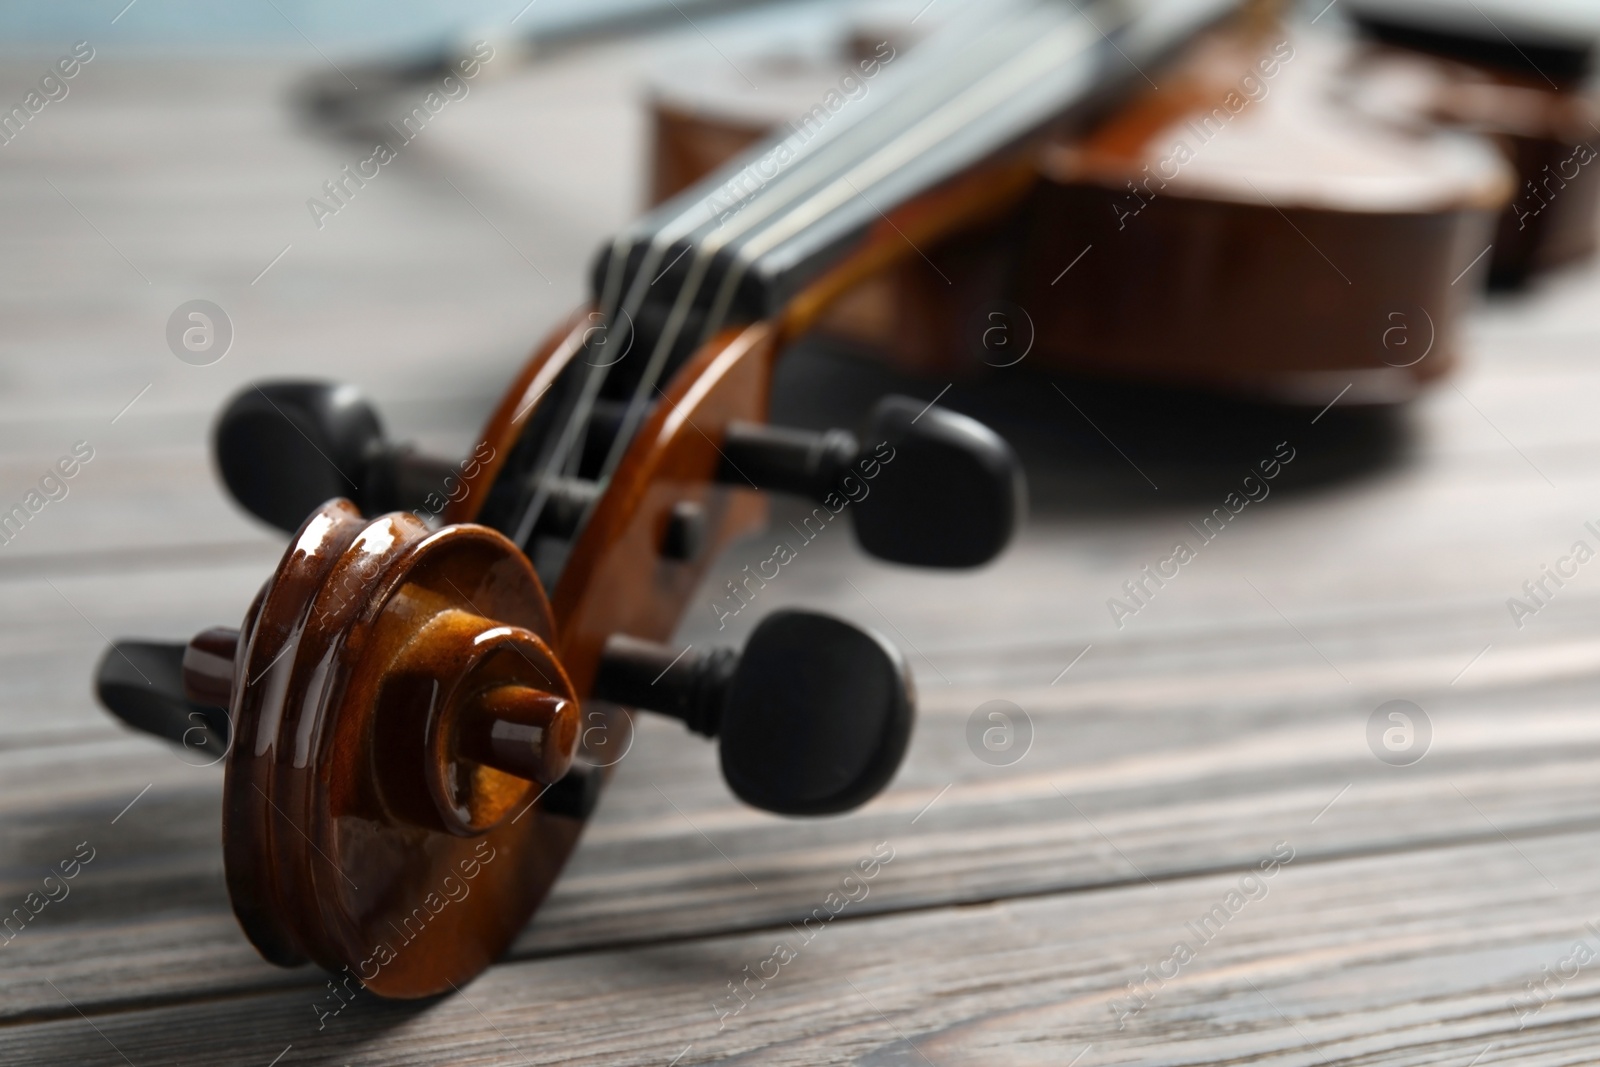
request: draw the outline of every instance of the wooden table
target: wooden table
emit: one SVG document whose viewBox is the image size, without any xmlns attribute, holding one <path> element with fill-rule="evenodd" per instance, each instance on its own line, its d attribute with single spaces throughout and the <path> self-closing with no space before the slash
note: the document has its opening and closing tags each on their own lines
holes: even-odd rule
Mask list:
<svg viewBox="0 0 1600 1067">
<path fill-rule="evenodd" d="M 1518 628 L 1506 604 L 1580 540 L 1600 548 L 1600 420 L 1600 272 L 1575 272 L 1472 318 L 1466 371 L 1395 421 L 1308 410 L 1269 420 L 1227 408 L 1014 375 L 945 397 L 990 418 L 1019 442 L 1033 475 L 1034 515 L 1009 555 L 979 573 L 923 574 L 866 560 L 843 531 L 821 537 L 761 595 L 757 610 L 804 604 L 882 629 L 908 652 L 922 715 L 906 767 L 882 797 L 850 817 L 790 822 L 740 807 L 718 780 L 713 751 L 670 723 L 647 722 L 554 894 L 505 960 L 455 997 L 396 1005 L 362 995 L 335 1013 L 325 974 L 267 966 L 240 935 L 224 893 L 218 810 L 221 774 L 121 728 L 94 706 L 88 679 L 108 637 L 177 637 L 237 618 L 282 546 L 226 502 L 209 470 L 205 434 L 218 404 L 246 381 L 268 376 L 336 375 L 374 393 L 396 434 L 447 452 L 464 448 L 526 347 L 580 299 L 589 252 L 638 202 L 642 130 L 629 77 L 640 54 L 621 47 L 473 88 L 319 231 L 304 202 L 369 148 L 321 136 L 283 105 L 295 73 L 273 63 L 97 60 L 0 155 L 0 506 L 10 507 L 80 440 L 94 457 L 0 552 L 0 901 L 7 910 L 55 895 L 0 951 L 0 1061 L 9 1064 L 809 1064 L 1592 1063 L 1600 1027 L 1600 762 L 1600 561 L 1583 566 Z M 1250 505 L 1118 629 L 1106 603 L 1191 531 L 1280 439 L 1297 455 L 1272 497 Z M 824 352 L 789 363 L 779 413 L 789 421 L 849 423 L 882 387 L 933 397 L 945 383 L 905 381 Z M 221 363 L 189 367 L 166 348 L 166 317 L 194 297 L 221 304 L 238 334 Z M 1433 735 L 1425 759 L 1392 767 L 1368 743 L 1373 711 L 1397 698 L 1421 707 Z M 997 699 L 1022 708 L 1033 739 L 1020 760 L 994 766 L 967 739 L 975 709 Z M 721 560 L 682 641 L 738 640 L 757 609 L 718 635 L 709 602 L 724 580 L 771 549 L 758 537 Z M 0 99 L 19 98 L 48 58 L 6 65 Z M 1380 461 L 1340 475 L 1353 442 L 1374 445 Z M 845 878 L 872 855 L 891 856 L 866 883 Z M 64 889 L 45 875 L 91 853 Z M 1227 465 L 1194 464 L 1228 440 Z"/>
</svg>

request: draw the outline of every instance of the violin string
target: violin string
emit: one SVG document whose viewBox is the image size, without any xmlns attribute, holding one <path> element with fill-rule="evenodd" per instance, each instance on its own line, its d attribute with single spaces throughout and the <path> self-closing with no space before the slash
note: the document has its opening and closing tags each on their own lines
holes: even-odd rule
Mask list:
<svg viewBox="0 0 1600 1067">
<path fill-rule="evenodd" d="M 1059 0 L 1030 3 L 1010 5 L 1021 17 L 996 18 L 991 6 L 977 26 L 941 36 L 953 44 L 940 49 L 925 41 L 918 53 L 942 75 L 905 91 L 889 95 L 883 106 L 862 112 L 856 121 L 824 126 L 783 175 L 735 203 L 738 209 L 718 222 L 703 194 L 666 218 L 649 217 L 613 242 L 600 301 L 600 327 L 585 340 L 586 353 L 599 346 L 626 344 L 637 335 L 637 318 L 648 301 L 651 279 L 677 241 L 688 239 L 692 258 L 670 298 L 672 305 L 596 479 L 602 490 L 614 472 L 645 414 L 718 254 L 731 247 L 734 252 L 700 332 L 701 345 L 723 329 L 742 280 L 761 257 L 915 160 L 918 155 L 977 120 L 1069 59 L 1074 37 L 1083 51 L 1095 41 L 1081 41 L 1092 25 L 1075 2 L 1068 13 Z M 525 545 L 553 488 L 557 469 L 575 468 L 582 451 L 575 446 L 589 422 L 613 362 L 599 366 L 585 358 L 585 378 L 561 436 L 537 477 L 534 499 L 517 531 Z M 618 300 L 630 253 L 642 248 L 625 300 Z M 721 172 L 735 172 L 766 149 L 770 141 Z M 1031 17 L 1049 13 L 1053 33 Z M 878 145 L 862 157 L 853 141 Z M 887 145 L 880 140 L 879 126 L 891 127 Z M 592 502 L 580 517 L 579 530 L 595 506 Z M 1134 17 L 1127 11 L 1118 22 L 1126 26 Z M 907 130 L 905 111 L 916 117 Z M 1079 16 L 1063 25 L 1061 17 Z M 1114 6 L 1106 0 L 1093 8 Z"/>
<path fill-rule="evenodd" d="M 945 107 L 830 182 L 799 207 L 738 246 L 708 315 L 707 332 L 721 328 L 730 311 L 733 299 L 746 274 L 762 257 L 807 227 L 859 197 L 929 149 L 975 121 L 994 113 L 996 106 L 1009 100 L 1022 88 L 1061 68 L 1064 59 L 1095 44 L 1082 22 L 1072 22 L 1040 37 L 1032 23 L 1019 27 L 1018 35 L 1033 43 L 994 73 L 973 85 Z"/>
<path fill-rule="evenodd" d="M 533 483 L 533 496 L 516 527 L 514 542 L 527 547 L 542 512 L 557 485 L 556 473 L 581 461 L 581 448 L 575 447 L 587 431 L 597 400 L 611 369 L 622 357 L 605 364 L 596 364 L 589 359 L 597 348 L 628 344 L 648 294 L 648 286 L 640 283 L 653 272 L 671 241 L 670 228 L 665 228 L 654 237 L 623 302 L 621 292 L 632 242 L 626 232 L 612 242 L 597 310 L 600 322 L 584 339 L 584 357 L 580 358 L 583 378 L 577 394 L 572 398 L 559 437 L 540 462 Z M 617 314 L 620 305 L 622 312 L 620 329 Z"/>
<path fill-rule="evenodd" d="M 536 463 L 537 471 L 532 480 L 533 496 L 523 511 L 512 533 L 513 542 L 529 550 L 537 522 L 555 487 L 554 472 L 563 466 L 579 431 L 587 426 L 593 404 L 585 399 L 591 388 L 599 389 L 592 373 L 587 372 L 578 397 L 566 402 L 571 409 L 562 423 L 561 433 Z M 620 287 L 622 272 L 617 262 L 617 250 L 621 243 L 619 237 L 613 244 L 613 254 L 607 268 L 599 303 L 601 329 L 605 330 L 614 312 L 616 297 Z M 585 354 L 590 351 L 591 332 L 584 339 Z M 585 358 L 581 362 L 592 372 L 595 368 Z"/>
<path fill-rule="evenodd" d="M 920 131 L 912 130 L 894 146 L 859 163 L 853 173 L 844 173 L 795 211 L 739 245 L 707 317 L 701 344 L 723 327 L 745 273 L 784 242 L 800 235 L 834 212 L 959 132 L 977 130 L 979 121 L 993 117 L 1031 86 L 1044 87 L 1047 95 L 1033 100 L 1021 99 L 1018 134 L 1046 119 L 1051 110 L 1074 97 L 1089 99 L 1101 80 L 1095 76 L 1119 59 L 1133 72 L 1140 68 L 1111 34 L 1126 35 L 1128 49 L 1147 58 L 1158 56 L 1236 6 L 1235 0 L 1150 0 L 1143 4 L 1102 4 L 1111 14 L 1096 24 L 1074 3 L 1065 23 L 1053 19 L 1053 30 L 1021 20 L 1013 21 L 1012 62 L 995 70 L 943 110 L 928 117 Z M 1073 56 L 1094 52 L 1101 63 L 1072 65 Z M 1002 147 L 1001 143 L 978 144 L 980 152 Z M 1028 42 L 1019 51 L 1016 39 Z"/>
<path fill-rule="evenodd" d="M 614 473 L 636 429 L 649 409 L 651 398 L 704 283 L 722 249 L 772 223 L 774 215 L 785 208 L 795 209 L 795 201 L 816 196 L 816 179 L 804 172 L 775 187 L 768 187 L 708 233 L 695 235 L 689 267 L 626 411 L 623 422 L 602 467 L 601 484 Z M 856 123 L 839 126 L 825 144 L 849 143 L 851 134 L 865 132 L 869 147 L 876 134 L 869 120 L 880 119 L 889 109 L 883 107 L 862 115 Z M 966 65 L 978 71 L 991 69 L 995 60 L 1012 53 L 1002 47 L 974 48 L 974 37 L 963 34 Z M 932 104 L 939 107 L 960 82 L 962 71 L 945 69 L 946 77 L 933 82 Z M 851 165 L 850 157 L 836 163 L 813 142 L 808 159 L 821 161 L 811 168 L 827 167 L 830 173 Z M 931 101 L 918 100 L 914 92 L 900 97 L 901 109 L 926 114 Z M 701 329 L 701 344 L 721 329 L 722 322 L 712 321 Z M 991 32 L 979 35 L 985 45 L 999 37 L 1003 46 L 1006 35 Z M 987 24 L 992 32 L 998 23 L 991 15 Z M 892 116 L 896 127 L 903 125 L 898 116 Z"/>
<path fill-rule="evenodd" d="M 600 323 L 585 339 L 585 356 L 592 355 L 596 345 L 623 346 L 635 335 L 636 323 L 650 293 L 644 279 L 652 277 L 675 240 L 689 235 L 704 222 L 696 218 L 697 211 L 709 214 L 707 206 L 699 202 L 643 230 L 644 251 L 618 318 L 618 297 L 631 251 L 640 246 L 640 225 L 625 231 L 613 240 L 598 310 Z M 574 471 L 583 451 L 575 446 L 588 427 L 611 366 L 620 359 L 599 366 L 584 357 L 583 382 L 570 404 L 557 441 L 548 449 L 533 478 L 534 494 L 515 530 L 517 543 L 527 546 L 544 507 L 555 490 L 557 470 Z M 623 442 L 631 435 L 631 428 L 626 421 L 616 437 Z"/>
</svg>

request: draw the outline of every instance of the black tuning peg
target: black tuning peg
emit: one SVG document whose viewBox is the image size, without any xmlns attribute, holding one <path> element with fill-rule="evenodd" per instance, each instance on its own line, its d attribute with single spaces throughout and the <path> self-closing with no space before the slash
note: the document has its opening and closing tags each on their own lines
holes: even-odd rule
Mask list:
<svg viewBox="0 0 1600 1067">
<path fill-rule="evenodd" d="M 263 521 L 288 532 L 296 531 L 307 515 L 332 497 L 348 497 L 367 515 L 418 507 L 456 471 L 454 464 L 418 455 L 408 447 L 387 442 L 379 417 L 370 402 L 353 386 L 322 382 L 282 381 L 248 386 L 231 400 L 219 417 L 214 432 L 214 454 L 224 482 L 236 501 Z"/>
<path fill-rule="evenodd" d="M 185 655 L 193 659 L 196 651 L 184 645 L 120 640 L 107 648 L 96 670 L 96 693 L 102 705 L 133 728 L 171 740 L 187 748 L 219 758 L 227 753 L 231 727 L 225 708 L 195 701 L 185 689 Z"/>
<path fill-rule="evenodd" d="M 744 423 L 731 424 L 725 435 L 719 481 L 806 496 L 836 512 L 849 506 L 858 540 L 865 551 L 887 561 L 930 567 L 962 568 L 983 565 L 1001 552 L 1020 523 L 1025 506 L 1025 485 L 1019 461 L 1004 440 L 976 420 L 902 396 L 889 396 L 875 405 L 861 438 L 840 429 L 819 433 Z"/>
<path fill-rule="evenodd" d="M 914 716 L 910 678 L 899 652 L 880 636 L 827 616 L 801 611 L 779 611 L 765 618 L 751 634 L 742 653 L 727 649 L 680 655 L 668 647 L 624 636 L 613 636 L 607 643 L 595 684 L 595 698 L 678 718 L 694 731 L 719 740 L 722 774 L 734 793 L 750 805 L 784 815 L 824 815 L 849 810 L 869 800 L 894 776 L 906 749 Z"/>
</svg>

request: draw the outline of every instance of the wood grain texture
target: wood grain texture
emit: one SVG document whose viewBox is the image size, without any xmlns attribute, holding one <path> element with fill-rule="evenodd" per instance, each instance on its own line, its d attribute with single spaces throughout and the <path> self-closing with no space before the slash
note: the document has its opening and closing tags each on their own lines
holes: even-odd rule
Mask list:
<svg viewBox="0 0 1600 1067">
<path fill-rule="evenodd" d="M 1491 1045 L 1500 1062 L 1572 1063 L 1595 1038 L 1593 968 L 1564 983 L 1555 1001 L 1530 1017 L 1513 1012 L 1507 1002 L 1584 940 L 1594 948 L 1595 835 L 1577 835 L 1319 864 L 1295 857 L 1202 938 L 1189 925 L 1241 894 L 1238 874 L 856 921 L 847 908 L 809 940 L 787 925 L 756 933 L 502 965 L 456 995 L 429 1004 L 396 1005 L 361 996 L 334 1015 L 319 1017 L 317 988 L 100 1016 L 97 1033 L 77 1017 L 12 1030 L 12 1051 L 30 1062 L 113 1062 L 117 1049 L 133 1063 L 152 1062 L 174 1050 L 219 1065 L 264 1063 L 288 1048 L 304 1063 L 383 1062 L 662 1064 L 669 1063 L 888 1064 L 1062 1064 L 1083 1053 L 1098 1062 L 1465 1063 Z M 1145 1007 L 1124 1020 L 1129 985 L 1170 959 L 1177 941 L 1190 942 L 1196 957 L 1167 981 L 1146 984 Z M 762 985 L 751 981 L 741 1011 L 727 986 L 760 968 L 781 942 L 795 955 Z"/>
<path fill-rule="evenodd" d="M 319 232 L 303 204 L 356 150 L 299 128 L 281 107 L 291 72 L 264 63 L 172 69 L 96 60 L 61 107 L 3 152 L 0 243 L 0 504 L 17 500 L 76 439 L 94 441 L 96 459 L 0 555 L 0 902 L 14 908 L 83 840 L 97 851 L 70 889 L 0 950 L 0 1062 L 269 1064 L 373 1063 L 667 1063 L 1062 1064 L 1077 1062 L 1471 1063 L 1583 1061 L 1597 1038 L 1597 988 L 1587 968 L 1521 1029 L 1506 1001 L 1567 955 L 1595 909 L 1600 810 L 1600 565 L 1586 566 L 1518 629 L 1505 604 L 1597 522 L 1600 272 L 1579 271 L 1474 316 L 1466 340 L 1469 370 L 1412 409 L 1393 455 L 1357 477 L 1308 479 L 1250 507 L 1119 629 L 1105 603 L 1170 549 L 1278 439 L 1299 450 L 1292 469 L 1319 470 L 1353 431 L 1338 410 L 1253 429 L 1196 401 L 1194 447 L 1237 432 L 1247 443 L 1205 478 L 1142 435 L 1157 430 L 1087 386 L 1022 376 L 956 385 L 944 399 L 996 421 L 1028 458 L 1035 513 L 1015 548 L 991 569 L 933 576 L 864 559 L 844 526 L 830 527 L 720 633 L 710 603 L 802 513 L 780 503 L 768 530 L 722 558 L 678 634 L 682 643 L 736 642 L 769 609 L 804 605 L 881 629 L 907 650 L 922 711 L 906 768 L 878 801 L 847 817 L 792 823 L 738 807 L 718 779 L 714 751 L 672 723 L 646 722 L 554 894 L 504 962 L 458 996 L 404 1008 L 361 998 L 317 1029 L 324 974 L 274 969 L 255 957 L 228 910 L 218 845 L 220 774 L 117 727 L 92 704 L 88 678 L 108 636 L 178 637 L 239 618 L 282 547 L 221 497 L 204 440 L 216 406 L 252 377 L 318 374 L 352 379 L 374 392 L 394 432 L 446 451 L 466 446 L 530 344 L 576 304 L 592 246 L 631 212 L 641 146 L 627 79 L 645 52 L 620 48 L 487 84 Z M 883 388 L 932 397 L 942 388 L 813 351 L 782 367 L 774 406 L 785 422 L 852 425 Z M 1123 1029 L 1107 1007 L 1280 839 L 1296 860 Z M 886 840 L 895 860 L 722 1031 L 713 1004 L 837 889 L 851 866 Z M 240 329 L 234 352 L 208 369 L 179 364 L 160 336 L 168 312 L 196 295 L 222 302 Z M 1376 761 L 1364 735 L 1371 711 L 1396 697 L 1419 703 L 1435 728 L 1428 757 L 1406 769 Z M 1013 767 L 986 766 L 968 749 L 968 716 L 992 699 L 1012 700 L 1032 719 L 1033 748 Z M 293 249 L 252 287 L 251 278 L 287 243 Z M 184 154 L 200 129 L 211 139 L 201 159 Z"/>
</svg>

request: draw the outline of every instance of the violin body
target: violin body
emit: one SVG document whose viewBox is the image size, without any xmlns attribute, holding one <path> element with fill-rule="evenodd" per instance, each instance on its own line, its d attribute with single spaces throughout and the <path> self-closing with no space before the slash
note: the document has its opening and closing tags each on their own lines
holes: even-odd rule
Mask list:
<svg viewBox="0 0 1600 1067">
<path fill-rule="evenodd" d="M 1580 23 L 1492 20 L 1472 5 L 1449 6 L 1358 0 L 1350 6 L 1350 16 L 1369 43 L 1352 74 L 1349 93 L 1355 106 L 1375 106 L 1413 121 L 1467 131 L 1491 139 L 1515 170 L 1514 196 L 1500 217 L 1490 258 L 1490 284 L 1498 288 L 1517 288 L 1539 274 L 1592 256 L 1596 246 L 1596 224 L 1600 219 L 1600 178 L 1589 164 L 1600 154 L 1600 98 L 1591 83 L 1595 67 L 1595 41 Z"/>
<path fill-rule="evenodd" d="M 1474 294 L 1456 281 L 1490 242 L 1494 220 L 1510 191 L 1504 165 L 1487 146 L 1469 139 L 1369 121 L 1341 107 L 1329 91 L 1343 75 L 1341 50 L 1309 36 L 1240 56 L 1237 43 L 1216 41 L 1217 55 L 1193 54 L 1191 67 L 1166 74 L 1162 93 L 1152 91 L 1086 140 L 1049 146 L 1016 274 L 1015 301 L 1038 321 L 1040 360 L 1060 369 L 1213 389 L 1319 407 L 1348 386 L 1347 403 L 1392 403 L 1408 399 L 1455 364 L 1457 325 Z M 1066 252 L 1084 258 L 1063 274 Z"/>
<path fill-rule="evenodd" d="M 1488 141 L 1428 122 L 1400 122 L 1347 100 L 1369 61 L 1366 47 L 1244 22 L 1209 33 L 1129 101 L 1089 129 L 1051 133 L 1033 144 L 1022 169 L 994 181 L 1009 187 L 985 220 L 925 249 L 929 263 L 911 260 L 840 297 L 817 329 L 912 371 L 951 375 L 1028 360 L 1037 368 L 1146 383 L 1208 389 L 1269 401 L 1320 405 L 1349 386 L 1349 403 L 1403 402 L 1455 364 L 1457 324 L 1476 286 L 1458 282 L 1507 224 L 1513 175 Z M 798 88 L 741 94 L 728 85 L 668 83 L 653 92 L 655 189 L 663 195 L 761 133 L 760 114 L 772 125 Z M 1581 232 L 1564 223 L 1539 242 L 1545 257 L 1562 256 L 1555 233 Z M 828 76 L 815 70 L 790 75 L 795 84 L 826 84 Z M 1389 62 L 1426 68 L 1430 61 L 1400 55 Z"/>
</svg>

